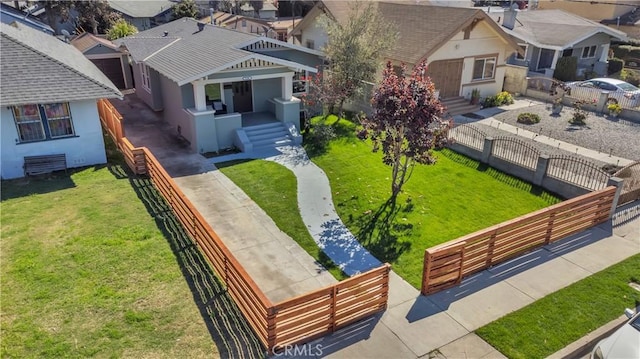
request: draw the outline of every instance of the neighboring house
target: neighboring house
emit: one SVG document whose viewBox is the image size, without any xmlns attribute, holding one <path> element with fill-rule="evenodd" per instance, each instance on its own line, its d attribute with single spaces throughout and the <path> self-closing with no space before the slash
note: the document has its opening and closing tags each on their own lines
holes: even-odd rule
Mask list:
<svg viewBox="0 0 640 359">
<path fill-rule="evenodd" d="M 254 35 L 196 21 L 190 18 L 183 18 L 116 41 L 126 47 L 134 63 L 134 75 L 136 86 L 136 95 L 155 111 L 163 111 L 163 118 L 175 128 L 175 135 L 189 143 L 192 150 L 201 153 L 217 151 L 235 146 L 246 152 L 264 143 L 249 135 L 249 127 L 258 123 L 279 125 L 279 131 L 290 131 L 294 136 L 299 128 L 300 100 L 294 97 L 294 77 L 307 71 L 313 73 L 321 62 L 318 52 L 266 37 Z"/>
<path fill-rule="evenodd" d="M 134 87 L 131 67 L 128 60 L 128 55 L 119 48 L 114 45 L 110 40 L 88 33 L 84 33 L 71 40 L 71 44 L 80 51 L 93 63 L 120 89 L 130 89 Z"/>
<path fill-rule="evenodd" d="M 523 55 L 515 56 L 508 60 L 510 64 L 528 67 L 530 73 L 552 78 L 558 61 L 562 57 L 572 56 L 577 58 L 578 62 L 577 76 L 582 76 L 588 71 L 592 71 L 599 76 L 605 76 L 607 72 L 607 61 L 611 39 L 626 40 L 626 35 L 622 32 L 571 13 L 560 10 L 536 10 L 528 11 L 508 10 L 503 13 L 491 13 L 491 15 L 518 43 L 524 51 Z"/>
<path fill-rule="evenodd" d="M 10 24 L 15 21 L 30 27 L 47 33 L 51 35 L 55 34 L 54 33 L 54 29 L 48 25 L 42 22 L 36 17 L 32 15 L 17 9 L 4 3 L 0 3 L 0 22 L 6 24 Z"/>
<path fill-rule="evenodd" d="M 166 0 L 141 0 L 133 1 L 123 0 L 125 1 L 107 0 L 111 9 L 121 14 L 125 20 L 136 27 L 140 31 L 142 31 L 173 20 L 173 6 L 177 2 Z"/>
<path fill-rule="evenodd" d="M 429 74 L 439 92 L 441 98 L 470 97 L 472 90 L 477 88 L 483 97 L 502 91 L 506 59 L 519 49 L 516 43 L 493 21 L 481 9 L 456 7 L 446 7 L 394 2 L 376 2 L 378 9 L 385 20 L 395 25 L 399 33 L 398 39 L 386 58 L 396 65 L 405 64 L 410 68 L 422 61 L 427 61 Z M 321 49 L 327 41 L 327 35 L 320 23 L 321 17 L 325 14 L 335 21 L 346 22 L 352 13 L 351 3 L 326 1 L 318 4 L 309 13 L 291 32 L 294 42 L 313 49 Z"/>
<path fill-rule="evenodd" d="M 276 6 L 270 2 L 264 0 L 263 4 L 263 8 L 259 10 L 259 19 L 275 19 L 277 14 L 277 10 L 278 10 Z M 254 9 L 251 4 L 248 2 L 241 6 L 240 10 L 242 15 L 250 17 L 257 17 Z"/>
<path fill-rule="evenodd" d="M 277 33 L 272 28 L 270 23 L 265 20 L 244 16 L 231 14 L 223 12 L 214 12 L 213 17 L 214 21 L 211 20 L 211 16 L 208 16 L 200 20 L 200 21 L 231 29 L 242 32 L 266 36 L 273 38 L 277 38 Z"/>
<path fill-rule="evenodd" d="M 277 20 L 271 21 L 270 20 L 270 24 L 272 28 L 276 33 L 278 40 L 288 42 L 293 42 L 290 38 L 289 34 L 293 29 L 303 18 L 291 18 L 285 19 L 281 18 Z"/>
<path fill-rule="evenodd" d="M 0 122 L 1 150 L 0 173 L 3 179 L 18 178 L 23 176 L 24 157 L 57 154 L 66 154 L 67 167 L 76 167 L 106 163 L 105 150 L 97 106 L 97 98 L 121 98 L 122 95 L 109 79 L 74 47 L 48 34 L 19 23 L 0 24 Z"/>
<path fill-rule="evenodd" d="M 574 0 L 570 1 L 538 1 L 538 9 L 543 10 L 563 10 L 567 12 L 572 13 L 587 19 L 599 22 L 602 20 L 614 20 L 632 11 L 640 6 L 640 1 L 620 0 L 594 1 L 590 0 Z"/>
</svg>

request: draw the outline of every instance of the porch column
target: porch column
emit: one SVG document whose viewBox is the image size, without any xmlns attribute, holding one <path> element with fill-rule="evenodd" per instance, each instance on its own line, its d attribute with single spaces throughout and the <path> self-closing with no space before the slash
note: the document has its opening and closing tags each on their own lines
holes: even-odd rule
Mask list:
<svg viewBox="0 0 640 359">
<path fill-rule="evenodd" d="M 555 70 L 556 68 L 557 62 L 561 52 L 561 50 L 555 50 L 554 55 L 550 69 Z"/>
<path fill-rule="evenodd" d="M 194 93 L 194 98 L 195 106 L 197 111 L 202 111 L 206 110 L 206 99 L 205 86 L 203 80 L 197 80 L 192 82 Z"/>
<path fill-rule="evenodd" d="M 602 51 L 599 62 L 607 62 L 608 60 L 608 56 L 610 45 L 611 44 L 607 43 L 602 45 L 601 44 L 602 50 Z"/>
<path fill-rule="evenodd" d="M 293 86 L 292 81 L 294 74 L 295 73 L 285 73 L 281 79 L 282 87 L 282 98 L 286 101 L 287 101 L 291 100 L 293 91 Z"/>
</svg>

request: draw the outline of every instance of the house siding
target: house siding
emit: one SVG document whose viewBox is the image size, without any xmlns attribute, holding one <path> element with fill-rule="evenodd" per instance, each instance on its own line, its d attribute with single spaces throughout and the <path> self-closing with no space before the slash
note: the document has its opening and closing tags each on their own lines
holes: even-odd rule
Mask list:
<svg viewBox="0 0 640 359">
<path fill-rule="evenodd" d="M 463 69 L 461 77 L 461 86 L 460 95 L 470 98 L 471 92 L 474 88 L 479 88 L 482 97 L 493 95 L 502 90 L 505 72 L 505 59 L 515 51 L 502 40 L 485 22 L 480 22 L 470 34 L 469 39 L 464 40 L 464 33 L 460 32 L 432 54 L 428 59 L 429 63 L 440 60 L 457 59 L 463 58 Z M 475 57 L 498 54 L 494 77 L 494 81 L 472 81 L 474 61 Z"/>
<path fill-rule="evenodd" d="M 322 65 L 323 61 L 318 55 L 311 54 L 292 49 L 285 49 L 287 50 L 269 51 L 265 51 L 253 50 L 259 53 L 269 56 L 291 61 L 303 64 L 312 67 L 316 67 Z"/>
<path fill-rule="evenodd" d="M 25 156 L 33 156 L 65 153 L 67 161 L 67 166 L 70 168 L 102 164 L 106 163 L 106 155 L 102 132 L 95 100 L 69 102 L 70 111 L 76 136 L 67 138 L 52 140 L 27 143 L 18 143 L 18 133 L 11 109 L 3 106 L 0 113 L 1 125 L 0 123 L 1 152 L 0 171 L 2 179 L 20 178 L 24 176 L 23 165 Z"/>
<path fill-rule="evenodd" d="M 151 68 L 149 68 L 150 84 L 151 92 L 150 92 L 142 86 L 142 77 L 140 67 L 138 64 L 134 64 L 133 71 L 134 80 L 136 85 L 136 95 L 154 111 L 161 111 L 163 108 L 163 96 L 161 92 L 160 76 L 159 73 Z"/>
<path fill-rule="evenodd" d="M 320 19 L 325 16 L 323 15 L 314 19 L 311 25 L 303 29 L 301 36 L 301 41 L 300 45 L 307 48 L 307 40 L 310 40 L 314 42 L 314 50 L 322 50 L 327 42 L 329 37 L 321 24 Z"/>
<path fill-rule="evenodd" d="M 276 95 L 282 92 L 282 82 L 281 78 L 274 78 L 270 79 L 258 80 L 252 82 L 253 90 L 253 103 L 254 111 L 256 112 L 269 111 L 269 100 L 275 97 L 282 97 Z"/>
<path fill-rule="evenodd" d="M 178 135 L 178 126 L 180 126 L 180 133 L 185 138 L 193 145 L 195 145 L 195 131 L 194 126 L 188 114 L 184 109 L 182 100 L 185 91 L 189 91 L 182 88 L 191 85 L 186 85 L 181 88 L 174 82 L 163 75 L 159 75 L 159 87 L 162 91 L 155 91 L 160 93 L 164 104 L 163 117 L 166 122 L 169 123 L 175 132 L 170 134 Z"/>
<path fill-rule="evenodd" d="M 574 50 L 572 55 L 578 59 L 578 68 L 589 68 L 600 60 L 603 51 L 603 47 L 602 45 L 610 43 L 611 39 L 609 35 L 603 33 L 599 33 L 584 40 L 574 45 L 573 48 Z M 591 46 L 597 46 L 596 49 L 595 57 L 585 59 L 581 58 L 582 52 L 584 47 L 588 47 Z"/>
</svg>

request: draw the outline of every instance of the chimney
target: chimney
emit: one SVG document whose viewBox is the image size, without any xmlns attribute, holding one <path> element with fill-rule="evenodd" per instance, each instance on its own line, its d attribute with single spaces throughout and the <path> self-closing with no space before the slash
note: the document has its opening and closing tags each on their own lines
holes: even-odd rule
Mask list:
<svg viewBox="0 0 640 359">
<path fill-rule="evenodd" d="M 504 19 L 502 25 L 504 27 L 511 30 L 515 27 L 515 24 L 518 10 L 517 9 L 517 4 L 513 4 L 510 8 L 504 10 Z"/>
<path fill-rule="evenodd" d="M 200 32 L 204 30 L 206 24 L 201 22 L 197 22 L 198 30 L 198 32 Z"/>
<path fill-rule="evenodd" d="M 214 10 L 213 8 L 209 8 L 210 18 L 210 23 L 214 25 L 215 25 L 214 14 Z"/>
</svg>

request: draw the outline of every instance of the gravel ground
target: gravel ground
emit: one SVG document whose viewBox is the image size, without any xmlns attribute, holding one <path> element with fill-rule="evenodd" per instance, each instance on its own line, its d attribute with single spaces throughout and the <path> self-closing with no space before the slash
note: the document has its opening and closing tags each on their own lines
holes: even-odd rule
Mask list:
<svg viewBox="0 0 640 359">
<path fill-rule="evenodd" d="M 583 127 L 573 126 L 568 123 L 573 113 L 573 108 L 565 106 L 559 117 L 551 117 L 550 105 L 544 104 L 504 112 L 493 116 L 496 120 L 556 139 L 583 147 L 607 153 L 611 152 L 612 155 L 633 160 L 640 160 L 640 123 L 628 121 L 620 118 L 614 119 L 590 112 L 586 121 L 587 125 Z M 542 120 L 537 124 L 531 125 L 520 124 L 516 122 L 518 114 L 528 112 L 538 114 Z M 532 141 L 527 141 L 550 155 L 555 153 L 552 147 Z M 499 131 L 500 135 L 506 135 L 506 132 L 489 127 L 476 124 L 489 135 L 488 128 L 492 131 Z M 561 151 L 564 155 L 568 151 Z M 495 136 L 495 132 L 490 133 Z"/>
</svg>

